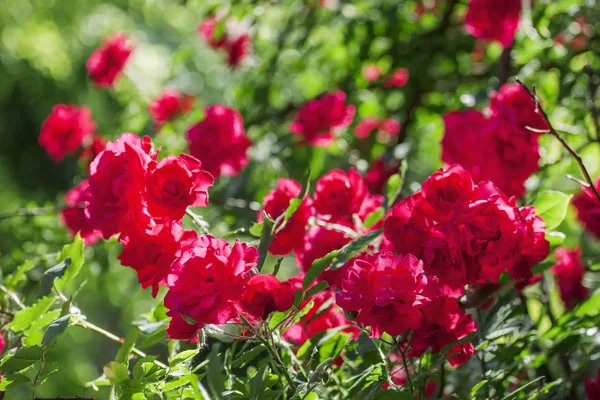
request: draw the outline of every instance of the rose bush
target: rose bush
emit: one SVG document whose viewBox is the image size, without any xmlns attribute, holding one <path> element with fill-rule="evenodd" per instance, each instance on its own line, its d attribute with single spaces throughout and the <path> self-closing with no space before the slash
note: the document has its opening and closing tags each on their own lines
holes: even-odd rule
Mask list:
<svg viewBox="0 0 600 400">
<path fill-rule="evenodd" d="M 219 399 L 286 399 L 597 398 L 600 304 L 597 277 L 600 227 L 600 69 L 597 10 L 590 4 L 482 0 L 458 1 L 297 1 L 289 2 L 131 2 L 83 5 L 73 10 L 48 3 L 48 13 L 10 3 L 7 7 L 0 66 L 8 79 L 0 91 L 9 111 L 0 113 L 7 145 L 14 146 L 33 132 L 30 149 L 0 155 L 0 182 L 4 183 L 0 216 L 0 398 Z M 63 179 L 62 186 L 44 178 L 52 172 Z M 21 114 L 34 122 L 20 124 Z"/>
</svg>

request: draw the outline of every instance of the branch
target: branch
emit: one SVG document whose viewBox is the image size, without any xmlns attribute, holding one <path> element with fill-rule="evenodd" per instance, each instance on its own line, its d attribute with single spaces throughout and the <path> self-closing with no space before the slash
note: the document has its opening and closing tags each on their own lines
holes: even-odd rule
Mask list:
<svg viewBox="0 0 600 400">
<path fill-rule="evenodd" d="M 585 166 L 581 157 L 565 140 L 554 128 L 550 122 L 548 117 L 541 105 L 535 93 L 535 85 L 531 91 L 523 82 L 516 78 L 516 82 L 520 84 L 529 94 L 536 104 L 536 111 L 539 111 L 544 118 L 548 125 L 550 134 L 555 137 L 568 152 L 573 156 L 580 168 L 584 176 L 586 181 L 589 185 L 590 189 L 594 194 L 599 203 L 600 201 L 600 194 L 594 185 L 594 183 L 590 175 Z M 530 126 L 525 128 L 531 130 Z"/>
<path fill-rule="evenodd" d="M 209 224 L 200 216 L 196 214 L 189 208 L 186 209 L 186 214 L 191 218 L 194 224 L 198 226 L 199 229 L 201 234 L 205 234 L 209 233 Z"/>
</svg>

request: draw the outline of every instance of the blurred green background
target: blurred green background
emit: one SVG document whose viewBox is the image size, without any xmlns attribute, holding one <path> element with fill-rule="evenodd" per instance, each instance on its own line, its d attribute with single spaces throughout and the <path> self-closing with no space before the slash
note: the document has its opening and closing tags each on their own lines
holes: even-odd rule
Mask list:
<svg viewBox="0 0 600 400">
<path fill-rule="evenodd" d="M 42 207 L 61 203 L 65 192 L 81 178 L 75 156 L 55 165 L 36 142 L 43 121 L 57 102 L 90 106 L 100 133 L 111 139 L 126 131 L 149 135 L 170 154 L 185 151 L 185 128 L 202 117 L 202 105 L 219 102 L 239 109 L 245 119 L 247 132 L 254 143 L 250 164 L 239 177 L 221 179 L 211 192 L 211 207 L 197 211 L 209 221 L 216 235 L 251 224 L 256 218 L 256 205 L 274 185 L 277 177 L 288 176 L 301 180 L 310 163 L 313 180 L 335 166 L 345 169 L 354 164 L 363 173 L 371 161 L 387 149 L 383 144 L 372 142 L 359 147 L 349 128 L 331 148 L 320 149 L 292 146 L 295 140 L 287 129 L 295 107 L 327 90 L 346 90 L 349 101 L 357 106 L 356 122 L 367 115 L 400 119 L 407 139 L 394 150 L 397 155 L 408 155 L 410 169 L 405 192 L 414 191 L 428 174 L 441 166 L 439 143 L 443 133 L 442 115 L 449 111 L 487 104 L 489 91 L 497 89 L 504 79 L 517 74 L 529 84 L 535 83 L 552 119 L 576 147 L 587 142 L 586 133 L 594 130 L 586 105 L 588 78 L 583 69 L 587 65 L 600 72 L 600 42 L 596 33 L 600 26 L 600 9 L 594 0 L 536 1 L 531 13 L 526 11 L 508 67 L 498 45 L 483 47 L 481 56 L 474 55 L 475 39 L 464 33 L 461 22 L 468 2 L 458 1 L 451 16 L 445 16 L 450 1 L 424 1 L 426 12 L 421 17 L 415 12 L 422 1 L 357 0 L 340 2 L 335 9 L 320 8 L 317 1 L 216 1 L 132 0 L 126 1 L 0 0 L 0 213 L 23 207 Z M 135 272 L 118 264 L 119 247 L 114 240 L 88 248 L 77 304 L 90 321 L 124 337 L 132 321 L 153 309 L 157 302 L 137 284 Z M 102 366 L 113 359 L 118 345 L 82 328 L 71 327 L 49 354 L 62 368 L 38 389 L 38 396 L 107 396 L 85 387 L 85 383 L 101 375 Z M 4 276 L 24 261 L 40 256 L 37 267 L 30 272 L 23 293 L 31 293 L 28 304 L 34 301 L 42 272 L 55 262 L 52 255 L 71 239 L 55 215 L 31 218 L 0 219 L 0 264 Z M 250 28 L 254 53 L 234 72 L 224 62 L 223 54 L 211 50 L 194 33 L 199 23 L 215 10 L 238 18 Z M 85 61 L 106 36 L 115 32 L 127 32 L 138 45 L 115 89 L 104 90 L 94 87 L 86 76 Z M 178 123 L 169 124 L 157 135 L 147 112 L 148 103 L 166 87 L 176 87 L 197 96 L 196 110 Z M 568 173 L 579 176 L 576 166 L 550 137 L 542 140 L 542 163 L 560 161 L 529 182 L 534 195 L 539 188 L 577 191 L 577 184 L 563 177 Z M 371 85 L 361 76 L 364 65 L 375 63 L 387 74 L 402 66 L 412 73 L 408 85 L 400 89 L 385 89 Z M 584 238 L 572 214 L 559 230 L 567 234 L 567 245 L 583 244 L 587 262 L 597 261 L 598 244 Z M 574 21 L 582 16 L 590 25 L 583 48 L 556 45 L 554 39 L 560 33 L 572 38 L 583 32 Z M 583 158 L 593 176 L 600 175 L 600 145 L 586 146 Z M 167 348 L 163 343 L 148 349 L 149 354 L 166 354 Z M 232 205 L 231 198 L 244 200 L 240 205 Z M 293 270 L 292 257 L 285 262 Z M 562 308 L 554 295 L 554 307 Z"/>
</svg>

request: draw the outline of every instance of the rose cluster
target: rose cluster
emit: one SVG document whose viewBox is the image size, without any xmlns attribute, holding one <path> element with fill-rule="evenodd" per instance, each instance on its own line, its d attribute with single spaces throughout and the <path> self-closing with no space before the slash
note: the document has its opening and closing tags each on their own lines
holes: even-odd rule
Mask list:
<svg viewBox="0 0 600 400">
<path fill-rule="evenodd" d="M 491 182 L 474 183 L 469 173 L 459 165 L 453 165 L 447 169 L 438 171 L 425 181 L 421 190 L 394 206 L 384 225 L 385 237 L 391 247 L 400 254 L 413 254 L 424 261 L 424 269 L 427 274 L 438 278 L 446 294 L 456 296 L 463 295 L 465 285 L 496 283 L 503 273 L 508 273 L 515 281 L 526 282 L 532 278 L 531 268 L 549 255 L 549 243 L 545 238 L 545 226 L 543 220 L 535 214 L 533 207 L 518 208 L 514 198 L 508 198 Z"/>
<path fill-rule="evenodd" d="M 465 17 L 465 28 L 468 33 L 479 39 L 486 41 L 496 41 L 500 43 L 502 47 L 506 48 L 510 47 L 513 43 L 519 24 L 521 8 L 521 0 L 470 0 L 467 13 Z"/>
<path fill-rule="evenodd" d="M 539 169 L 538 139 L 540 134 L 529 129 L 540 131 L 548 129 L 547 123 L 542 115 L 538 112 L 534 101 L 526 90 L 518 84 L 505 84 L 490 100 L 489 108 L 485 113 L 475 110 L 469 110 L 461 112 L 451 112 L 444 116 L 445 134 L 442 143 L 442 160 L 449 164 L 459 164 L 469 171 L 476 182 L 491 181 L 508 196 L 522 196 L 525 192 L 524 182 Z"/>
<path fill-rule="evenodd" d="M 243 28 L 239 22 L 231 18 L 225 21 L 217 19 L 214 15 L 203 21 L 198 27 L 197 32 L 200 37 L 213 49 L 222 49 L 227 55 L 227 62 L 233 68 L 237 67 L 241 61 L 249 55 L 252 49 L 252 44 L 247 30 Z"/>
</svg>

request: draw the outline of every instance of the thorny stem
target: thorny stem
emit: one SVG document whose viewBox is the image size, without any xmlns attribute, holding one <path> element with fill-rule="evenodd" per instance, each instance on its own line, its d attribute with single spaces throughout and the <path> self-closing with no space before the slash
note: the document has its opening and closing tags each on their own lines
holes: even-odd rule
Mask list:
<svg viewBox="0 0 600 400">
<path fill-rule="evenodd" d="M 411 377 L 409 372 L 405 354 L 408 349 L 409 349 L 410 345 L 410 341 L 412 337 L 413 331 L 414 330 L 411 330 L 407 338 L 406 347 L 403 351 L 398 341 L 396 341 L 396 346 L 401 355 L 404 370 L 407 380 L 411 394 L 414 394 L 414 389 Z"/>
<path fill-rule="evenodd" d="M 43 347 L 42 349 L 40 361 L 41 361 L 40 367 L 33 381 L 32 386 L 33 386 L 32 393 L 32 398 L 33 398 L 37 397 L 35 395 L 37 387 L 37 385 L 43 369 L 45 361 L 44 357 L 45 355 L 45 350 Z"/>
<path fill-rule="evenodd" d="M 580 168 L 590 189 L 594 194 L 599 203 L 600 201 L 600 194 L 595 187 L 592 179 L 583 162 L 581 157 L 564 139 L 554 128 L 550 122 L 548 117 L 541 105 L 535 93 L 535 85 L 531 91 L 523 82 L 518 79 L 516 80 L 529 94 L 536 104 L 536 110 L 539 111 L 547 123 L 549 128 L 548 133 L 552 134 L 573 157 L 576 161 Z M 530 127 L 525 127 L 530 130 Z"/>
<path fill-rule="evenodd" d="M 441 399 L 444 393 L 445 379 L 445 367 L 443 363 L 441 364 L 440 377 L 440 381 L 437 395 L 437 399 Z"/>
<path fill-rule="evenodd" d="M 186 214 L 191 218 L 194 224 L 198 226 L 200 233 L 205 234 L 209 233 L 209 224 L 200 216 L 194 213 L 191 209 L 187 208 L 186 210 Z"/>
<path fill-rule="evenodd" d="M 22 309 L 28 308 L 20 301 L 20 300 L 16 294 L 7 289 L 4 285 L 0 284 L 0 290 L 2 291 L 9 296 L 14 303 Z"/>
</svg>

